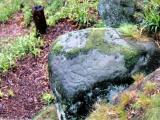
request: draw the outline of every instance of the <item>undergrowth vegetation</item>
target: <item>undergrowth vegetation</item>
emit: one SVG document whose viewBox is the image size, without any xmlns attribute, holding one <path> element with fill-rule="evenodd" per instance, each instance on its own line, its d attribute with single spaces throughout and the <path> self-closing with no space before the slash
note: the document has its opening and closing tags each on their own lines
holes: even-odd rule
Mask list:
<svg viewBox="0 0 160 120">
<path fill-rule="evenodd" d="M 158 0 L 149 0 L 151 1 L 145 0 L 147 1 L 143 1 L 146 2 L 143 7 L 143 12 L 137 13 L 143 18 L 142 23 L 136 25 L 134 24 L 130 24 L 126 23 L 122 24 L 119 28 L 120 32 L 122 32 L 125 37 L 129 37 L 133 38 L 137 40 L 148 41 L 148 37 L 145 35 L 148 34 L 150 36 L 155 36 L 155 39 L 160 39 L 160 33 L 159 35 L 160 31 L 160 1 Z M 137 14 L 136 12 L 135 14 Z M 158 38 L 157 36 L 158 34 Z"/>
<path fill-rule="evenodd" d="M 0 0 L 0 22 L 4 22 L 8 20 L 11 15 L 20 9 L 20 0 Z"/>
<path fill-rule="evenodd" d="M 99 20 L 98 15 L 97 8 L 99 0 L 0 0 L 0 23 L 5 23 L 9 19 L 11 15 L 20 10 L 23 14 L 23 22 L 26 27 L 30 26 L 32 19 L 32 7 L 36 5 L 40 5 L 44 6 L 45 10 L 44 10 L 47 22 L 47 24 L 51 26 L 55 26 L 58 21 L 64 19 L 70 19 L 77 22 L 80 26 L 84 26 L 86 27 L 94 25 L 94 27 L 105 27 L 105 26 L 102 20 Z M 127 120 L 130 115 L 129 110 L 138 113 L 144 113 L 144 116 L 140 115 L 138 119 L 153 120 L 157 120 L 160 112 L 160 94 L 153 94 L 157 92 L 157 87 L 156 83 L 148 82 L 148 81 L 144 83 L 142 90 L 137 91 L 133 91 L 125 92 L 121 94 L 118 102 L 115 106 L 108 103 L 96 103 L 94 111 L 90 115 L 86 120 L 111 120 L 118 119 Z M 6 38 L 14 41 L 14 42 L 4 47 L 2 42 L 0 42 L 0 59 L 0 72 L 4 72 L 8 71 L 12 67 L 16 67 L 16 60 L 23 58 L 26 54 L 31 54 L 35 56 L 40 54 L 40 48 L 43 44 L 41 38 L 36 38 L 35 33 L 31 30 L 31 34 L 20 37 L 14 38 Z M 124 36 L 132 38 L 136 40 L 140 40 L 147 41 L 148 37 L 143 34 L 141 30 L 143 28 L 150 33 L 156 33 L 160 32 L 160 0 L 150 0 L 144 7 L 143 19 L 143 23 L 139 25 L 135 25 L 126 23 L 121 25 L 118 29 Z M 101 40 L 101 37 L 104 36 L 103 32 L 101 31 L 99 36 L 96 40 L 92 39 L 98 36 L 98 32 L 94 32 L 91 36 L 91 39 L 87 45 L 86 49 L 84 51 L 94 48 L 97 48 L 104 51 L 108 49 Z M 40 97 L 45 103 L 50 104 L 56 99 L 49 93 L 45 93 Z M 136 87 L 140 85 L 145 77 L 143 73 L 139 73 L 131 77 L 135 80 Z M 50 118 L 52 117 L 55 119 L 58 117 L 54 114 L 50 117 L 51 113 L 50 111 L 41 112 L 41 116 L 36 118 L 37 120 L 42 118 L 42 116 L 45 117 L 47 113 Z M 78 54 L 81 49 L 77 49 L 66 54 L 68 56 L 71 58 Z M 8 97 L 13 97 L 16 95 L 12 89 L 8 89 Z M 57 45 L 53 50 L 57 54 L 59 54 L 62 46 Z M 0 99 L 4 97 L 4 93 L 0 89 Z M 130 58 L 125 61 L 129 62 L 135 58 Z M 97 47 L 97 43 L 101 44 L 100 48 Z M 55 114 L 55 109 L 50 108 Z M 116 45 L 117 49 L 113 49 L 113 51 L 119 49 Z M 129 51 L 121 51 L 127 53 Z"/>
<path fill-rule="evenodd" d="M 144 17 L 143 26 L 149 31 L 155 33 L 160 31 L 160 1 L 158 0 L 151 0 L 146 6 L 145 4 L 144 11 Z"/>
<path fill-rule="evenodd" d="M 56 111 L 56 107 L 52 104 L 42 109 L 33 119 L 34 120 L 58 120 L 58 117 L 56 113 L 58 113 Z"/>
<path fill-rule="evenodd" d="M 53 25 L 60 19 L 65 18 L 69 18 L 74 20 L 78 22 L 79 24 L 84 25 L 89 25 L 93 23 L 96 23 L 97 17 L 96 19 L 98 12 L 97 14 L 97 10 L 98 0 L 85 0 L 80 2 L 79 0 L 67 0 L 65 5 L 62 7 L 61 7 L 59 11 L 58 11 L 53 15 L 49 16 L 48 20 L 47 20 L 49 25 Z"/>
<path fill-rule="evenodd" d="M 149 37 L 144 33 L 142 33 L 141 28 L 140 26 L 134 24 L 124 23 L 123 25 L 122 23 L 118 29 L 122 34 L 124 37 L 128 37 L 138 41 L 149 41 Z"/>
<path fill-rule="evenodd" d="M 42 0 L 27 0 L 29 1 L 21 0 L 12 0 L 6 1 L 8 0 L 4 0 L 0 1 L 0 21 L 3 22 L 7 21 L 11 15 L 12 14 L 19 10 L 22 10 L 24 17 L 24 24 L 25 26 L 29 26 L 31 22 L 32 18 L 32 7 L 36 5 L 41 5 L 45 7 L 45 13 L 47 21 L 48 24 L 54 26 L 56 23 L 57 22 L 62 19 L 68 18 L 73 20 L 76 21 L 83 26 L 84 25 L 90 26 L 91 24 L 96 23 L 98 14 L 97 9 L 98 4 L 98 0 L 82 0 L 84 1 L 76 0 L 48 0 L 50 1 Z"/>
<path fill-rule="evenodd" d="M 88 120 L 118 120 L 116 119 L 122 120 L 135 119 L 134 116 L 134 114 L 139 113 L 143 113 L 145 114 L 140 114 L 137 118 L 136 116 L 136 120 L 159 120 L 160 102 L 160 94 L 153 96 L 147 96 L 142 93 L 137 93 L 139 94 L 134 96 L 131 91 L 130 93 L 123 93 L 122 96 L 123 100 L 122 98 L 119 103 L 116 105 L 112 105 L 108 103 L 96 103 L 95 109 L 90 115 L 87 119 Z M 132 116 L 130 112 L 130 111 L 133 111 Z M 136 100 L 135 98 L 136 96 Z"/>
<path fill-rule="evenodd" d="M 144 74 L 142 73 L 138 73 L 133 76 L 133 79 L 135 79 L 135 83 L 132 87 L 127 90 L 123 92 L 116 98 L 115 99 L 115 104 L 107 103 L 103 101 L 96 103 L 94 107 L 95 110 L 93 110 L 87 119 L 88 120 L 128 120 L 128 119 L 132 120 L 136 119 L 137 120 L 159 120 L 160 106 L 160 97 L 159 88 L 157 87 L 158 83 L 150 81 L 151 80 L 145 79 L 144 78 Z"/>
<path fill-rule="evenodd" d="M 27 54 L 30 53 L 34 55 L 38 55 L 40 53 L 40 49 L 39 48 L 42 44 L 42 40 L 41 42 L 40 38 L 36 38 L 34 33 L 30 33 L 32 34 L 21 37 L 16 38 L 15 42 L 11 45 L 1 50 L 0 55 L 0 71 L 3 72 L 7 71 L 11 66 L 16 66 L 15 62 L 16 62 L 17 59 L 21 58 Z"/>
<path fill-rule="evenodd" d="M 138 27 L 136 25 L 124 23 L 125 24 L 120 25 L 119 29 L 122 34 L 127 37 L 131 37 L 134 38 L 140 35 L 139 30 L 138 32 Z"/>
</svg>

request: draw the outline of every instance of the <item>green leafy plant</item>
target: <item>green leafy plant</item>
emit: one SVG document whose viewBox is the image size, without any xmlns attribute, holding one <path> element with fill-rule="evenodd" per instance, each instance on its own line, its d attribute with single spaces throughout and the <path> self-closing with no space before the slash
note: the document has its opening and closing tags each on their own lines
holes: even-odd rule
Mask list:
<svg viewBox="0 0 160 120">
<path fill-rule="evenodd" d="M 41 0 L 27 0 L 29 1 L 21 0 L 9 0 L 7 3 L 7 0 L 2 0 L 2 2 L 0 2 L 0 21 L 7 21 L 11 14 L 12 14 L 19 10 L 22 10 L 24 17 L 24 24 L 25 26 L 29 26 L 31 22 L 32 18 L 32 7 L 36 5 L 40 5 L 45 7 L 45 9 L 44 10 L 47 21 L 48 24 L 54 26 L 59 20 L 68 18 L 78 22 L 81 26 L 89 26 L 92 24 L 96 23 L 97 21 L 98 11 L 97 13 L 98 0 L 93 0 L 95 1 L 89 0 L 85 0 L 81 1 L 77 0 L 51 0 L 47 1 Z M 22 8 L 19 7 L 21 6 Z"/>
<path fill-rule="evenodd" d="M 1 0 L 0 3 L 0 22 L 6 22 L 13 13 L 20 9 L 20 0 Z"/>
<path fill-rule="evenodd" d="M 159 31 L 160 31 L 160 4 L 159 0 L 151 0 L 151 1 L 147 3 L 144 9 L 144 19 L 143 24 L 144 28 L 146 28 L 149 32 L 156 33 Z"/>
<path fill-rule="evenodd" d="M 41 42 L 40 38 L 36 38 L 34 33 L 32 33 L 23 37 L 18 37 L 13 44 L 4 49 L 1 50 L 0 55 L 0 72 L 5 72 L 11 68 L 13 66 L 15 66 L 15 63 L 17 59 L 21 58 L 27 54 L 31 54 L 30 53 L 34 55 L 38 55 L 40 53 L 40 49 L 39 48 L 42 44 L 42 40 Z"/>
<path fill-rule="evenodd" d="M 78 24 L 85 25 L 89 25 L 96 22 L 97 18 L 96 20 L 96 14 L 98 14 L 97 11 L 98 0 L 93 1 L 87 0 L 82 1 L 82 2 L 75 0 L 67 0 L 65 6 L 60 8 L 59 11 L 58 11 L 54 14 L 50 15 L 48 19 L 47 20 L 49 25 L 55 25 L 58 20 L 66 18 L 69 18 L 78 22 L 80 23 Z M 95 9 L 95 13 L 92 14 L 92 12 L 90 15 L 89 11 L 91 8 Z"/>
<path fill-rule="evenodd" d="M 42 94 L 42 99 L 45 103 L 49 104 L 54 103 L 52 102 L 56 99 L 55 98 L 51 93 L 46 92 Z"/>
<path fill-rule="evenodd" d="M 32 11 L 30 6 L 27 5 L 26 4 L 22 10 L 24 15 L 24 24 L 25 26 L 29 26 L 31 22 L 32 18 Z"/>
</svg>

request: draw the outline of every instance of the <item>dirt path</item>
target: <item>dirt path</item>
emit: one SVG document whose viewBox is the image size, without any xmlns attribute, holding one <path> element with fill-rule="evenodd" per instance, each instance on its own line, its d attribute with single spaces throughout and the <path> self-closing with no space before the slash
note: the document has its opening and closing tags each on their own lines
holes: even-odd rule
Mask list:
<svg viewBox="0 0 160 120">
<path fill-rule="evenodd" d="M 47 32 L 47 34 L 43 36 L 44 38 L 44 46 L 40 49 L 42 50 L 40 56 L 36 57 L 34 57 L 30 55 L 27 56 L 21 60 L 17 61 L 17 67 L 4 74 L 0 74 L 0 89 L 5 93 L 5 97 L 3 97 L 0 101 L 0 119 L 17 119 L 29 119 L 33 117 L 45 104 L 42 102 L 41 97 L 42 93 L 49 91 L 50 91 L 50 89 L 48 77 L 48 72 L 47 67 L 48 55 L 51 45 L 51 44 L 55 39 L 56 37 L 69 31 L 75 30 L 78 28 L 76 24 L 76 23 L 73 22 L 69 20 L 62 20 L 54 27 L 50 27 Z M 8 27 L 6 32 L 2 30 L 0 30 L 0 35 L 5 34 L 11 35 L 13 31 L 14 28 L 10 27 Z M 14 97 L 7 97 L 8 89 L 12 89 L 14 91 L 15 95 Z M 10 23 L 10 22 L 6 24 L 6 28 Z M 20 28 L 16 28 L 19 33 L 18 29 Z"/>
</svg>

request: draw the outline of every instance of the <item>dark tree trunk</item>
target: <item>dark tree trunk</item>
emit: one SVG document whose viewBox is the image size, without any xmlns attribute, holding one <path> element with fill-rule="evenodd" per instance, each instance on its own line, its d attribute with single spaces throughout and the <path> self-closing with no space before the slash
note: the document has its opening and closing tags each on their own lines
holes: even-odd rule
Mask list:
<svg viewBox="0 0 160 120">
<path fill-rule="evenodd" d="M 36 6 L 32 8 L 33 19 L 36 27 L 37 32 L 41 34 L 47 33 L 46 32 L 46 30 L 47 26 L 45 17 L 44 12 L 44 7 L 40 6 Z"/>
</svg>

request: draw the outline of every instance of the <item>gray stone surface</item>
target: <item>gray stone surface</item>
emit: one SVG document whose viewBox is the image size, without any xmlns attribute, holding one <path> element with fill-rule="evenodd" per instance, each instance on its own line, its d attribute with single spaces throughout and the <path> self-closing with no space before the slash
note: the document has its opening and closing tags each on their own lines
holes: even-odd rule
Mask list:
<svg viewBox="0 0 160 120">
<path fill-rule="evenodd" d="M 100 82 L 104 80 L 104 79 L 109 80 L 115 79 L 115 78 L 119 76 L 123 77 L 124 73 L 128 72 L 125 66 L 124 67 L 125 63 L 123 56 L 120 54 L 119 53 L 112 55 L 103 54 L 96 50 L 92 50 L 94 51 L 89 51 L 88 54 L 80 55 L 72 59 L 67 59 L 63 56 L 55 56 L 54 59 L 51 64 L 54 65 L 53 73 L 57 75 L 58 75 L 60 80 L 54 82 L 58 82 L 62 86 L 65 91 L 65 95 L 70 96 L 74 96 L 75 93 L 81 90 L 87 90 L 91 88 L 96 82 Z"/>
<path fill-rule="evenodd" d="M 58 96 L 58 99 L 64 99 L 69 100 L 74 97 L 77 93 L 81 91 L 85 91 L 91 89 L 98 83 L 105 81 L 111 82 L 117 82 L 118 84 L 117 78 L 120 78 L 121 81 L 131 76 L 134 72 L 145 71 L 155 69 L 153 66 L 160 63 L 152 63 L 152 59 L 160 59 L 153 56 L 159 52 L 153 42 L 139 42 L 132 40 L 127 39 L 122 37 L 121 35 L 116 29 L 110 28 L 96 29 L 92 28 L 90 29 L 81 30 L 74 32 L 68 33 L 59 37 L 54 45 L 52 50 L 49 56 L 49 69 L 50 79 L 54 93 Z"/>
<path fill-rule="evenodd" d="M 140 7 L 139 5 L 143 6 L 143 2 L 142 1 L 144 0 L 100 0 L 99 5 L 99 12 L 101 16 L 105 21 L 107 26 L 117 26 L 121 24 L 122 23 L 135 22 L 136 20 L 134 16 L 135 13 L 140 11 Z"/>
</svg>

